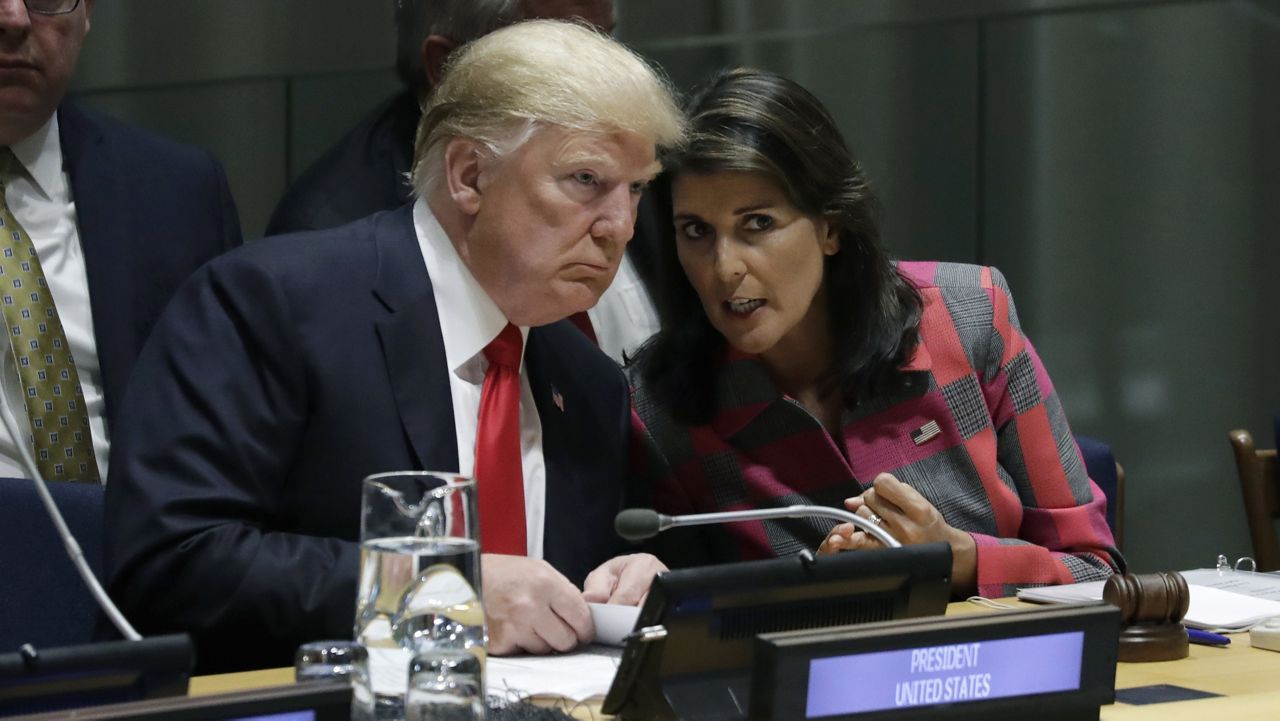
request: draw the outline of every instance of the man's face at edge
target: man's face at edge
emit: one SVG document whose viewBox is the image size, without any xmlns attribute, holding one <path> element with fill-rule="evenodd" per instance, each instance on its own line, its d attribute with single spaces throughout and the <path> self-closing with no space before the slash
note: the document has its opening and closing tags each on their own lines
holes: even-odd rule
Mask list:
<svg viewBox="0 0 1280 721">
<path fill-rule="evenodd" d="M 83 0 L 73 12 L 62 15 L 43 15 L 28 12 L 22 0 L 0 0 L 0 145 L 8 146 L 27 137 L 45 123 L 61 102 L 71 78 L 85 37 L 89 30 L 92 0 Z"/>
</svg>

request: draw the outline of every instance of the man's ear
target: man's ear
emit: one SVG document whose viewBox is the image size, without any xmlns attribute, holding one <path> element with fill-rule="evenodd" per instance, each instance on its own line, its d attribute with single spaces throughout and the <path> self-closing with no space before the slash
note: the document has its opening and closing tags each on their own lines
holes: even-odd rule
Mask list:
<svg viewBox="0 0 1280 721">
<path fill-rule="evenodd" d="M 455 137 L 449 141 L 445 149 L 443 159 L 445 186 L 450 197 L 458 208 L 467 215 L 474 215 L 479 212 L 481 201 L 480 174 L 486 158 L 480 145 L 470 138 Z"/>
<path fill-rule="evenodd" d="M 454 40 L 441 35 L 431 35 L 424 39 L 420 50 L 427 82 L 432 89 L 438 86 L 442 80 L 447 59 L 458 46 Z"/>
</svg>

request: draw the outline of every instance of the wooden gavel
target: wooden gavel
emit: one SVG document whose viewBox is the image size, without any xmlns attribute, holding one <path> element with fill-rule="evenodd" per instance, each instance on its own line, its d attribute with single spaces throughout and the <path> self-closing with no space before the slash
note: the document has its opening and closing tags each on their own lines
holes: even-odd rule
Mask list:
<svg viewBox="0 0 1280 721">
<path fill-rule="evenodd" d="M 1114 575 L 1105 582 L 1103 593 L 1103 600 L 1121 609 L 1123 627 L 1120 636 L 1118 660 L 1129 662 L 1160 661 L 1181 659 L 1188 656 L 1188 636 L 1181 622 L 1189 608 L 1190 592 L 1184 576 L 1175 572 L 1161 572 L 1150 574 L 1134 574 Z"/>
</svg>

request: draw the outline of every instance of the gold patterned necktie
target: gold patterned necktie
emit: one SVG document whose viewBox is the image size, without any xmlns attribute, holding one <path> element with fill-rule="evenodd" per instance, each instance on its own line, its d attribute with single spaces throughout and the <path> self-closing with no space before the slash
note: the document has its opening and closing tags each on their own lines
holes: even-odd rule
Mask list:
<svg viewBox="0 0 1280 721">
<path fill-rule="evenodd" d="M 21 171 L 21 166 L 9 148 L 0 148 L 0 306 L 5 320 L 33 435 L 28 436 L 40 475 L 47 480 L 98 482 L 99 473 L 94 454 L 88 416 L 76 367 L 51 293 L 47 285 L 33 241 L 9 209 L 5 191 L 7 182 Z"/>
</svg>

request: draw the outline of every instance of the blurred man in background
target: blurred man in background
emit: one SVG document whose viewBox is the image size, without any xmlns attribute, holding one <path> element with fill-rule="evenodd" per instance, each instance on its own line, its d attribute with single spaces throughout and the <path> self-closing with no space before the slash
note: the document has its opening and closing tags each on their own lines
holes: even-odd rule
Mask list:
<svg viewBox="0 0 1280 721">
<path fill-rule="evenodd" d="M 133 363 L 159 314 L 179 284 L 208 259 L 241 242 L 239 222 L 222 167 L 210 154 L 145 133 L 84 109 L 64 97 L 89 27 L 94 0 L 0 0 L 0 243 L 0 274 L 6 279 L 0 304 L 8 332 L 0 363 L 0 476 L 96 482 L 106 477 L 111 431 Z"/>
</svg>

